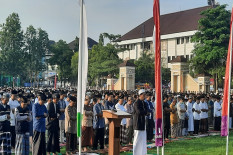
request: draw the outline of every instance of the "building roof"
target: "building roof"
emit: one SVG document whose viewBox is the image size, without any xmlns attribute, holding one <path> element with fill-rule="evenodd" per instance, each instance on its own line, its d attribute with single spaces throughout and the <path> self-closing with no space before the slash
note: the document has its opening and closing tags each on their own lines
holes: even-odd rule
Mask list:
<svg viewBox="0 0 233 155">
<path fill-rule="evenodd" d="M 88 37 L 88 48 L 90 49 L 95 45 L 99 43 L 97 42 L 91 38 Z M 74 50 L 76 45 L 76 38 L 75 40 L 71 42 L 68 44 L 71 50 Z"/>
<path fill-rule="evenodd" d="M 135 67 L 135 64 L 130 62 L 129 60 L 125 60 L 124 62 L 119 65 L 119 67 L 124 67 L 128 66 Z"/>
<path fill-rule="evenodd" d="M 198 21 L 203 17 L 199 14 L 203 11 L 211 7 L 209 6 L 204 6 L 206 7 L 202 7 L 183 11 L 168 14 L 162 15 L 161 15 L 160 19 L 161 31 L 161 35 L 173 34 L 174 33 L 184 32 L 196 30 L 198 29 Z M 154 24 L 154 20 L 153 17 L 152 17 L 127 33 L 120 38 L 119 41 L 129 40 L 141 38 L 152 37 L 153 35 Z"/>
</svg>

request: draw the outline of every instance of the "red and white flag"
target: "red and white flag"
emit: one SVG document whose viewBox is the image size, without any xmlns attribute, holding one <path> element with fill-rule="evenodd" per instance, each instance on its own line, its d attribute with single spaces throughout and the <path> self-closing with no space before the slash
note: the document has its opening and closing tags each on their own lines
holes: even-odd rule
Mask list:
<svg viewBox="0 0 233 155">
<path fill-rule="evenodd" d="M 232 65 L 232 55 L 233 49 L 232 51 L 233 39 L 233 30 L 232 26 L 233 18 L 233 9 L 232 7 L 232 12 L 230 28 L 230 39 L 229 43 L 227 59 L 226 68 L 225 76 L 224 91 L 223 103 L 222 110 L 222 115 L 221 132 L 221 136 L 228 136 L 229 132 L 228 127 L 229 129 L 229 116 L 229 110 L 230 94 L 231 77 Z"/>
<path fill-rule="evenodd" d="M 161 79 L 162 81 L 161 74 L 161 55 L 160 32 L 160 15 L 159 0 L 154 0 L 153 11 L 153 15 L 155 27 L 154 38 L 155 59 L 155 90 L 156 108 L 156 113 L 155 118 L 156 122 L 155 129 L 156 130 L 155 141 L 156 146 L 163 146 L 163 124 L 162 101 L 162 96 Z"/>
</svg>

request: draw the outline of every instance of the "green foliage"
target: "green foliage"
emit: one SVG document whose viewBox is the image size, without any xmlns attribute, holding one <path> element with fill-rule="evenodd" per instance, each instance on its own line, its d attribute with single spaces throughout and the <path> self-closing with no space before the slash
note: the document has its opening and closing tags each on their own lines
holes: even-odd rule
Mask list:
<svg viewBox="0 0 233 155">
<path fill-rule="evenodd" d="M 215 8 L 211 8 L 204 11 L 200 14 L 204 17 L 199 20 L 199 31 L 193 36 L 192 41 L 196 43 L 195 48 L 193 51 L 194 56 L 195 55 L 191 61 L 191 66 L 194 71 L 196 74 L 205 73 L 212 74 L 210 75 L 218 74 L 218 78 L 224 75 L 224 70 L 229 40 L 230 28 L 230 12 L 226 10 L 226 5 L 220 5 Z"/>
<path fill-rule="evenodd" d="M 121 58 L 120 60 L 117 54 L 119 51 L 119 49 L 116 49 L 114 45 L 110 44 L 108 44 L 105 46 L 101 44 L 97 44 L 99 45 L 94 45 L 92 49 L 89 53 L 89 71 L 88 69 L 89 80 L 93 85 L 93 81 L 100 78 L 101 77 L 110 75 L 116 75 L 119 73 L 119 69 L 118 65 L 123 62 L 122 61 Z"/>
<path fill-rule="evenodd" d="M 43 30 L 40 28 L 36 30 L 31 24 L 27 29 L 25 35 L 24 33 L 25 39 L 24 37 L 25 43 L 25 49 L 26 53 L 25 68 L 27 68 L 29 76 L 30 76 L 30 82 L 32 82 L 33 75 L 36 82 L 36 80 L 38 81 L 39 79 L 37 78 L 40 72 L 41 72 L 46 68 L 45 63 L 43 60 L 50 47 L 49 42 L 48 36 L 47 32 Z"/>
<path fill-rule="evenodd" d="M 64 82 L 69 80 L 72 76 L 71 65 L 71 60 L 74 53 L 72 51 L 69 47 L 67 43 L 65 41 L 61 40 L 58 41 L 58 42 L 53 45 L 51 51 L 53 55 L 49 60 L 49 63 L 54 66 L 57 65 L 58 68 L 59 78 L 60 81 L 64 81 Z"/>
<path fill-rule="evenodd" d="M 15 77 L 24 73 L 23 66 L 25 54 L 23 50 L 24 43 L 23 41 L 24 35 L 23 37 L 23 32 L 21 28 L 21 25 L 20 20 L 18 14 L 14 13 L 13 13 L 7 17 L 6 22 L 6 23 L 1 25 L 0 38 L 0 45 L 1 53 L 0 57 L 1 67 L 1 73 L 3 74 L 7 74 L 11 75 Z"/>
<path fill-rule="evenodd" d="M 151 52 L 150 54 L 148 51 L 144 51 L 139 59 L 135 61 L 136 68 L 136 72 L 135 79 L 136 83 L 149 83 L 153 85 L 154 85 L 154 58 Z"/>
</svg>

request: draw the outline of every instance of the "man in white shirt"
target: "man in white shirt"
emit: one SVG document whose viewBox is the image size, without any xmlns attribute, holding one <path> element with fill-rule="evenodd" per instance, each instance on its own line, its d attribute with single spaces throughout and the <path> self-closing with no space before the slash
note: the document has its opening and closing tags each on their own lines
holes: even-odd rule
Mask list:
<svg viewBox="0 0 233 155">
<path fill-rule="evenodd" d="M 220 131 L 221 127 L 221 114 L 222 106 L 221 108 L 220 97 L 218 96 L 216 96 L 216 101 L 214 103 L 214 130 L 216 131 Z"/>
<path fill-rule="evenodd" d="M 126 129 L 126 118 L 123 118 L 121 122 L 121 127 L 120 140 L 121 144 L 127 144 L 127 140 Z M 117 111 L 122 111 L 126 112 L 126 108 L 125 110 L 123 103 L 124 101 L 124 97 L 122 96 L 120 96 L 119 99 L 118 103 L 115 105 L 115 107 Z"/>
<path fill-rule="evenodd" d="M 15 107 L 16 109 L 19 105 L 20 107 L 20 105 L 17 100 L 17 92 L 16 90 L 12 90 L 11 94 L 11 98 L 9 100 L 8 104 L 10 107 L 11 111 L 10 116 L 11 114 L 11 119 L 10 121 L 11 125 L 10 129 L 11 133 L 11 145 L 14 150 L 15 147 L 15 140 L 16 136 L 15 131 L 15 117 L 14 112 L 15 114 Z"/>
<path fill-rule="evenodd" d="M 177 105 L 177 110 L 179 118 L 178 134 L 178 136 L 184 136 L 185 134 L 185 130 L 184 126 L 185 122 L 185 117 L 186 107 L 183 101 L 183 97 L 179 97 L 180 100 L 179 101 Z"/>
<path fill-rule="evenodd" d="M 207 130 L 208 122 L 208 106 L 206 102 L 205 101 L 205 97 L 203 96 L 201 96 L 200 105 L 199 105 L 201 110 L 200 117 L 201 121 L 200 119 L 200 129 L 201 133 L 207 133 L 208 129 Z"/>
<path fill-rule="evenodd" d="M 190 96 L 188 102 L 186 103 L 187 109 L 187 113 L 189 118 L 188 123 L 188 131 L 190 135 L 192 135 L 194 130 L 194 126 L 193 111 L 194 111 L 192 101 L 192 96 Z"/>
<path fill-rule="evenodd" d="M 194 119 L 194 134 L 198 134 L 199 130 L 200 120 L 200 114 L 201 112 L 199 104 L 200 104 L 200 97 L 198 97 L 197 96 L 196 101 L 193 106 L 194 112 L 193 111 Z"/>
</svg>

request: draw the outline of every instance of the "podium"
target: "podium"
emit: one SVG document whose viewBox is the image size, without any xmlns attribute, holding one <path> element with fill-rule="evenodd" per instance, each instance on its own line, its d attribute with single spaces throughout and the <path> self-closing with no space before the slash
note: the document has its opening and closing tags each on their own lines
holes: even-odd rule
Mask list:
<svg viewBox="0 0 233 155">
<path fill-rule="evenodd" d="M 131 118 L 131 114 L 121 111 L 113 112 L 115 111 L 107 110 L 103 110 L 103 117 L 107 118 L 109 121 L 109 146 L 108 155 L 119 155 L 120 153 L 120 128 L 121 120 L 124 118 Z"/>
</svg>

